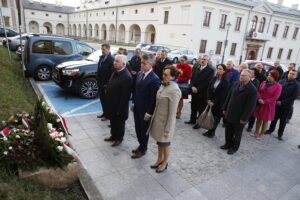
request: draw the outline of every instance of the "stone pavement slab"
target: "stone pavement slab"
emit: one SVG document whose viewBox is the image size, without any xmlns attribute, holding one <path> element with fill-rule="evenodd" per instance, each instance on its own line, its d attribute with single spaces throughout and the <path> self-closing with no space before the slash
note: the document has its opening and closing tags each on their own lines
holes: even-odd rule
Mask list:
<svg viewBox="0 0 300 200">
<path fill-rule="evenodd" d="M 135 199 L 139 200 L 150 199 L 197 199 L 201 200 L 226 199 L 259 199 L 271 200 L 276 199 L 300 199 L 299 193 L 300 177 L 299 169 L 300 163 L 300 151 L 297 147 L 300 142 L 298 122 L 300 118 L 299 108 L 300 104 L 299 100 L 295 104 L 295 114 L 284 135 L 284 141 L 277 141 L 275 133 L 267 136 L 261 141 L 257 141 L 244 131 L 241 146 L 238 152 L 231 156 L 218 147 L 224 143 L 224 128 L 219 126 L 214 139 L 209 139 L 200 134 L 206 130 L 195 130 L 183 122 L 188 119 L 189 111 L 189 103 L 185 102 L 183 117 L 177 121 L 168 170 L 162 174 L 158 174 L 148 166 L 155 161 L 157 149 L 155 141 L 149 139 L 149 148 L 146 156 L 136 160 L 131 159 L 131 150 L 137 147 L 138 143 L 135 135 L 133 118 L 131 113 L 126 125 L 126 133 L 122 145 L 114 148 L 102 140 L 111 134 L 108 127 L 109 121 L 103 122 L 96 118 L 96 114 L 68 117 L 67 124 L 72 135 L 69 139 L 79 155 L 85 168 L 80 170 L 80 179 L 90 199 L 129 200 Z"/>
</svg>

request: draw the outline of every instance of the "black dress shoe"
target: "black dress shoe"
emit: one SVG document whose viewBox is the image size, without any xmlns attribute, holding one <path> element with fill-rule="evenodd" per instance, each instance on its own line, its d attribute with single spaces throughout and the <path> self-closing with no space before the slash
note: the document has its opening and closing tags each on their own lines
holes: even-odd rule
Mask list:
<svg viewBox="0 0 300 200">
<path fill-rule="evenodd" d="M 101 115 L 97 115 L 97 118 L 101 118 L 105 115 L 102 114 Z"/>
<path fill-rule="evenodd" d="M 133 159 L 137 159 L 140 158 L 145 155 L 145 152 L 141 152 L 139 151 L 130 157 Z"/>
<path fill-rule="evenodd" d="M 195 124 L 195 122 L 190 121 L 186 121 L 183 123 L 188 124 Z"/>
<path fill-rule="evenodd" d="M 115 140 L 112 144 L 111 146 L 114 147 L 118 146 L 123 142 L 120 140 Z"/>
<path fill-rule="evenodd" d="M 225 150 L 229 149 L 229 146 L 225 144 L 225 145 L 220 146 L 221 149 Z"/>
<path fill-rule="evenodd" d="M 268 135 L 266 134 L 270 134 L 273 133 L 269 130 L 268 130 L 263 134 Z"/>
<path fill-rule="evenodd" d="M 158 168 L 156 169 L 156 173 L 160 173 L 164 172 L 167 168 L 168 167 L 168 163 L 167 163 L 165 168 L 161 170 Z"/>
<path fill-rule="evenodd" d="M 231 155 L 235 153 L 237 151 L 233 149 L 229 149 L 227 152 L 227 154 Z"/>
<path fill-rule="evenodd" d="M 109 142 L 113 142 L 114 140 L 112 137 L 112 136 L 105 138 L 104 141 Z"/>
<path fill-rule="evenodd" d="M 209 135 L 209 131 L 207 131 L 202 134 L 204 136 L 208 136 Z"/>
<path fill-rule="evenodd" d="M 193 129 L 197 129 L 202 128 L 197 124 L 193 126 Z"/>
<path fill-rule="evenodd" d="M 299 150 L 300 149 L 300 145 L 298 145 Z"/>
<path fill-rule="evenodd" d="M 207 137 L 209 138 L 213 138 L 215 135 L 215 133 L 211 132 L 213 133 L 209 133 Z"/>
<path fill-rule="evenodd" d="M 281 141 L 283 140 L 281 136 L 278 136 L 277 139 Z"/>
<path fill-rule="evenodd" d="M 252 128 L 249 128 L 249 127 L 245 130 L 248 132 L 252 132 Z"/>
<path fill-rule="evenodd" d="M 132 153 L 134 153 L 134 154 L 138 152 L 138 148 L 134 149 L 133 148 Z"/>
</svg>

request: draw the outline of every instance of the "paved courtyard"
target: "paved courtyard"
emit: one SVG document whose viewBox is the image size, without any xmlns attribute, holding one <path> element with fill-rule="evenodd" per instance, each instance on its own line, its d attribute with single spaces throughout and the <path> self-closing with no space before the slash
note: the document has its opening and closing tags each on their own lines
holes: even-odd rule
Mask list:
<svg viewBox="0 0 300 200">
<path fill-rule="evenodd" d="M 151 138 L 149 142 L 149 149 L 146 156 L 134 161 L 130 158 L 131 150 L 138 146 L 135 134 L 132 112 L 127 122 L 125 138 L 121 146 L 113 148 L 102 139 L 109 135 L 108 122 L 102 122 L 96 118 L 96 114 L 80 115 L 66 118 L 72 136 L 70 140 L 78 153 L 85 168 L 81 170 L 81 181 L 91 199 L 120 199 L 124 200 L 139 199 L 198 199 L 252 199 L 262 199 L 270 200 L 277 199 L 300 200 L 300 175 L 299 171 L 300 161 L 300 151 L 297 147 L 300 142 L 299 111 L 300 103 L 298 99 L 295 103 L 295 110 L 293 118 L 287 127 L 283 137 L 284 141 L 278 141 L 275 134 L 266 136 L 262 141 L 257 141 L 244 130 L 241 146 L 238 152 L 233 155 L 229 155 L 218 147 L 224 143 L 224 128 L 219 126 L 213 139 L 202 136 L 204 129 L 196 130 L 183 122 L 188 119 L 190 111 L 190 103 L 186 101 L 182 118 L 177 121 L 168 170 L 162 174 L 156 174 L 149 166 L 156 160 L 156 144 Z"/>
</svg>

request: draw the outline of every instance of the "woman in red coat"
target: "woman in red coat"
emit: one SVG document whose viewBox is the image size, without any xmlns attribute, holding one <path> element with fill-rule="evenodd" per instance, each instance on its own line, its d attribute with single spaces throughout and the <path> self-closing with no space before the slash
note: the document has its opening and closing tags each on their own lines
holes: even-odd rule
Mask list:
<svg viewBox="0 0 300 200">
<path fill-rule="evenodd" d="M 275 111 L 276 101 L 279 97 L 280 96 L 282 87 L 281 86 L 278 82 L 279 78 L 279 74 L 277 70 L 273 70 L 268 73 L 268 75 L 267 80 L 261 83 L 260 86 L 258 93 L 258 104 L 255 109 L 254 113 L 254 117 L 258 118 L 257 119 L 256 126 L 256 131 L 251 135 L 257 138 L 255 139 L 261 139 L 264 135 L 264 134 L 268 127 L 268 122 L 273 120 L 275 116 Z"/>
<path fill-rule="evenodd" d="M 181 58 L 180 56 L 180 63 L 177 64 L 176 67 L 178 70 L 180 74 L 180 76 L 178 78 L 177 83 L 188 83 L 191 78 L 192 74 L 192 67 L 188 64 L 188 60 L 186 56 L 182 56 Z M 182 95 L 182 97 L 179 102 L 177 111 L 176 118 L 179 119 L 181 115 L 181 113 L 183 106 L 183 99 L 188 99 L 188 95 Z"/>
</svg>

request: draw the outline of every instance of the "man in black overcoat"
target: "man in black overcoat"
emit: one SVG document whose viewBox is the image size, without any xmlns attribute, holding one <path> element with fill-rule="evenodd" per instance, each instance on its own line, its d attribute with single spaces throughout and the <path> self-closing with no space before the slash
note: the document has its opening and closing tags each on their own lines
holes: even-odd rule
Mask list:
<svg viewBox="0 0 300 200">
<path fill-rule="evenodd" d="M 111 128 L 111 136 L 103 140 L 109 142 L 113 142 L 112 146 L 118 146 L 122 141 L 124 136 L 125 130 L 125 122 L 128 118 L 129 106 L 129 102 L 131 90 L 132 78 L 129 72 L 126 67 L 127 61 L 127 57 L 124 55 L 116 55 L 114 62 L 114 68 L 115 70 L 110 78 L 106 89 L 105 100 L 106 104 L 106 108 L 105 113 L 110 120 Z"/>
<path fill-rule="evenodd" d="M 290 70 L 287 78 L 279 81 L 279 82 L 282 86 L 282 90 L 281 94 L 276 103 L 276 108 L 275 117 L 273 121 L 271 123 L 269 129 L 265 134 L 271 134 L 275 129 L 278 120 L 279 118 L 280 122 L 278 132 L 278 139 L 282 141 L 282 136 L 287 122 L 287 118 L 293 104 L 298 95 L 299 89 L 299 84 L 296 80 L 298 73 L 296 70 Z"/>
<path fill-rule="evenodd" d="M 108 44 L 102 44 L 101 47 L 102 54 L 100 57 L 97 70 L 97 77 L 96 77 L 98 85 L 98 88 L 100 100 L 102 107 L 103 112 L 102 115 L 99 115 L 96 117 L 101 118 L 102 122 L 103 121 L 107 120 L 107 116 L 105 112 L 106 112 L 105 95 L 106 90 L 109 79 L 111 76 L 113 72 L 113 63 L 114 59 L 111 54 L 110 51 L 110 45 Z"/>
<path fill-rule="evenodd" d="M 161 52 L 161 57 L 155 64 L 153 68 L 154 71 L 160 79 L 161 80 L 162 80 L 162 76 L 164 67 L 170 64 L 172 64 L 172 61 L 167 58 L 167 51 L 163 50 Z"/>
<path fill-rule="evenodd" d="M 227 154 L 233 154 L 239 149 L 243 129 L 248 120 L 250 116 L 253 112 L 256 105 L 257 99 L 257 90 L 251 82 L 251 74 L 250 70 L 243 70 L 240 76 L 239 81 L 234 84 L 230 90 L 228 95 L 223 106 L 223 113 L 226 119 L 225 136 L 225 144 L 220 149 L 228 149 Z"/>
<path fill-rule="evenodd" d="M 191 111 L 190 120 L 185 122 L 187 124 L 195 124 L 198 116 L 202 113 L 207 105 L 207 92 L 210 81 L 213 79 L 214 75 L 214 70 L 212 66 L 208 64 L 209 60 L 209 56 L 203 55 L 199 57 L 198 63 L 193 66 L 192 72 L 192 76 L 190 82 L 192 99 L 191 102 Z M 192 128 L 196 129 L 201 128 L 197 124 Z"/>
</svg>

